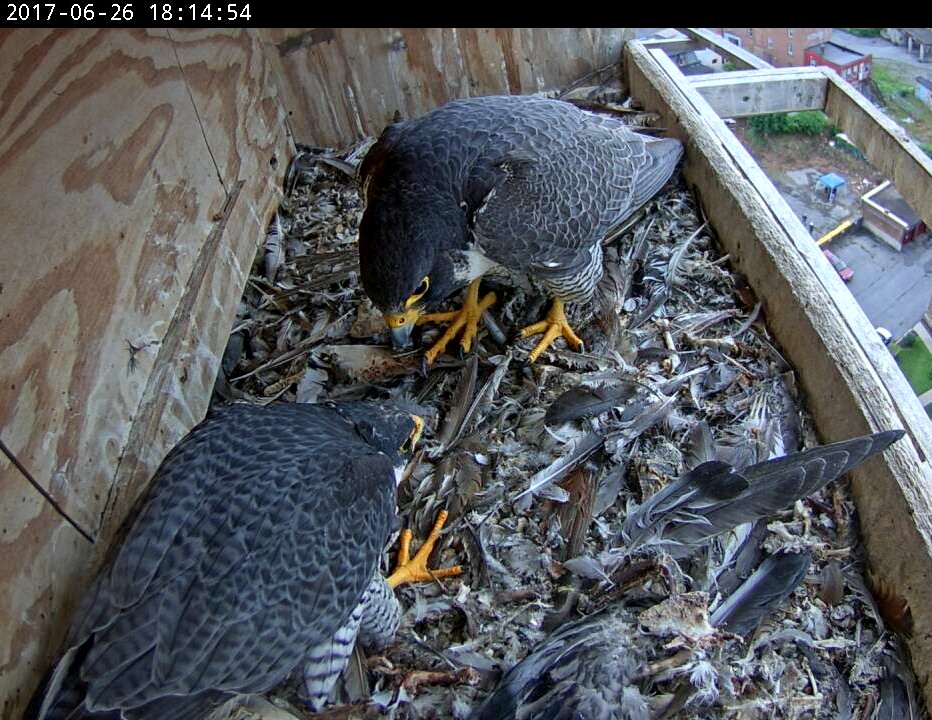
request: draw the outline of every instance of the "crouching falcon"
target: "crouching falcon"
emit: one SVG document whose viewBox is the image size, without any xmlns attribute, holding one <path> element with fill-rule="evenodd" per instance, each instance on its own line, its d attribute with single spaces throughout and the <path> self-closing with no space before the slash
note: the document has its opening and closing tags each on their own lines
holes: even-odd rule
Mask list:
<svg viewBox="0 0 932 720">
<path fill-rule="evenodd" d="M 359 636 L 375 644 L 391 640 L 402 614 L 391 588 L 401 583 L 432 577 L 425 567 L 430 540 L 412 560 L 408 559 L 409 536 L 403 534 L 400 567 L 388 580 L 379 575 L 379 561 L 396 513 L 396 480 L 424 425 L 420 418 L 389 406 L 358 402 L 341 404 L 256 406 L 236 405 L 220 409 L 188 434 L 163 461 L 152 483 L 151 493 L 114 556 L 89 590 L 71 626 L 64 653 L 27 715 L 42 720 L 118 719 L 137 720 L 199 720 L 232 695 L 269 691 L 296 671 L 302 672 L 309 703 L 316 711 L 324 705 Z M 438 578 L 457 572 L 457 568 L 434 572 Z"/>
<path fill-rule="evenodd" d="M 455 100 L 418 118 L 388 127 L 365 157 L 360 172 L 366 206 L 359 232 L 361 279 L 366 292 L 385 317 L 396 346 L 407 346 L 414 325 L 432 321 L 450 321 L 448 330 L 426 354 L 431 363 L 462 329 L 461 347 L 469 351 L 482 313 L 496 301 L 493 292 L 479 299 L 479 279 L 486 273 L 502 274 L 554 298 L 546 320 L 523 329 L 522 337 L 544 333 L 529 357 L 533 362 L 560 334 L 577 350 L 582 344 L 564 316 L 564 302 L 590 299 L 602 275 L 602 241 L 628 216 L 657 193 L 671 175 L 684 147 L 675 139 L 655 139 L 635 133 L 617 119 L 587 112 L 565 102 L 536 97 L 502 96 Z M 428 313 L 453 292 L 468 285 L 463 309 L 449 313 Z"/>
</svg>

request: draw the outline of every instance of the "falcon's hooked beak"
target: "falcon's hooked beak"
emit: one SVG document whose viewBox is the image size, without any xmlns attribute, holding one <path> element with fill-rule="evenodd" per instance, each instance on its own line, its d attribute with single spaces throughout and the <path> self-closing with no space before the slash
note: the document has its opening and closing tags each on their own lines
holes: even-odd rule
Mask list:
<svg viewBox="0 0 932 720">
<path fill-rule="evenodd" d="M 416 446 L 422 435 L 425 424 L 424 420 L 419 415 L 412 415 L 412 417 L 415 427 L 411 437 L 411 447 L 412 451 Z"/>
<path fill-rule="evenodd" d="M 420 416 L 411 414 L 411 417 L 415 426 L 409 435 L 399 449 L 401 453 L 412 453 L 422 435 L 424 427 L 424 421 Z"/>
<path fill-rule="evenodd" d="M 421 312 L 418 308 L 410 307 L 402 313 L 394 314 L 386 314 L 384 318 L 391 331 L 393 346 L 397 349 L 404 349 L 410 346 L 410 338 Z"/>
</svg>

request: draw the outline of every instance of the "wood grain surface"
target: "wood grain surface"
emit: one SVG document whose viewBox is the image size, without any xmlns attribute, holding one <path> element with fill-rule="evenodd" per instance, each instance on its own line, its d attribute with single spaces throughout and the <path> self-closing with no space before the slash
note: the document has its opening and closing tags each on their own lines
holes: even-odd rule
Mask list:
<svg viewBox="0 0 932 720">
<path fill-rule="evenodd" d="M 195 31 L 21 30 L 0 32 L 0 353 L 0 438 L 79 523 L 99 537 L 92 547 L 54 512 L 5 458 L 0 458 L 0 638 L 0 718 L 17 718 L 63 637 L 72 610 L 99 563 L 110 539 L 168 449 L 202 417 L 248 269 L 275 204 L 290 150 L 276 84 L 257 34 L 251 31 L 207 32 Z"/>
<path fill-rule="evenodd" d="M 768 325 L 797 374 L 823 442 L 832 442 L 875 431 L 904 428 L 908 436 L 850 474 L 871 575 L 908 605 L 915 625 L 907 641 L 915 670 L 927 704 L 932 702 L 932 549 L 932 422 L 864 313 L 772 183 L 723 122 L 667 56 L 654 53 L 639 43 L 629 43 L 624 52 L 631 90 L 649 109 L 658 112 L 673 134 L 687 142 L 683 176 L 697 190 L 710 221 L 735 267 L 745 275 L 763 305 Z M 836 105 L 835 115 L 845 111 Z"/>
<path fill-rule="evenodd" d="M 282 95 L 296 139 L 307 144 L 340 147 L 380 131 L 395 120 L 413 117 L 454 98 L 495 94 L 525 94 L 561 88 L 595 70 L 618 62 L 624 40 L 633 36 L 633 28 L 314 28 L 264 30 L 264 39 L 282 69 Z"/>
</svg>

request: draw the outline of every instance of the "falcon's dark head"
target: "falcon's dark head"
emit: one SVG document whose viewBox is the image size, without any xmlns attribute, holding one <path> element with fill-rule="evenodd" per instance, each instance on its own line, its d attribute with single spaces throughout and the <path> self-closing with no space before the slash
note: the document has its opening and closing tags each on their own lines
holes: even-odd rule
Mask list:
<svg viewBox="0 0 932 720">
<path fill-rule="evenodd" d="M 401 187 L 389 180 L 386 187 L 382 187 L 385 183 L 367 188 L 367 206 L 360 225 L 359 246 L 361 277 L 364 290 L 383 315 L 391 331 L 395 347 L 406 347 L 419 315 L 435 307 L 463 284 L 455 279 L 451 250 L 464 248 L 467 240 L 466 214 L 453 199 L 427 189 L 408 185 Z"/>
<path fill-rule="evenodd" d="M 393 458 L 407 459 L 412 453 L 423 431 L 424 421 L 421 417 L 394 405 L 360 401 L 354 402 L 330 403 L 331 407 L 347 420 L 353 424 L 356 431 L 373 449 Z"/>
</svg>

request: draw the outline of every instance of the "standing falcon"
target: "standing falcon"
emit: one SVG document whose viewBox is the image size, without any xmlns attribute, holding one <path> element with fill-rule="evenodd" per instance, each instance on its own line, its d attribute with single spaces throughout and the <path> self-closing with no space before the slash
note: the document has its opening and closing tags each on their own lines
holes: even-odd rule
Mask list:
<svg viewBox="0 0 932 720">
<path fill-rule="evenodd" d="M 362 281 L 367 294 L 383 313 L 397 346 L 406 346 L 414 325 L 430 321 L 451 321 L 451 325 L 426 356 L 431 363 L 462 328 L 461 347 L 469 351 L 481 313 L 496 301 L 492 292 L 479 300 L 479 279 L 488 272 L 505 275 L 553 296 L 553 305 L 545 320 L 523 329 L 522 336 L 545 334 L 529 356 L 532 362 L 561 334 L 577 349 L 582 345 L 564 316 L 564 302 L 590 299 L 602 274 L 602 240 L 664 185 L 682 154 L 683 144 L 673 139 L 654 139 L 635 133 L 617 119 L 586 112 L 564 102 L 537 97 L 505 96 L 455 100 L 418 118 L 388 127 L 365 157 L 361 170 L 366 209 L 360 226 L 359 245 Z M 469 285 L 463 308 L 457 312 L 425 314 L 457 289 Z"/>
<path fill-rule="evenodd" d="M 200 720 L 216 705 L 237 694 L 269 691 L 300 667 L 312 708 L 322 708 L 348 659 L 357 636 L 373 644 L 389 641 L 397 628 L 401 612 L 391 588 L 401 583 L 431 578 L 425 564 L 432 540 L 409 562 L 410 535 L 403 535 L 399 570 L 387 580 L 378 573 L 379 559 L 390 533 L 396 505 L 396 480 L 424 425 L 421 419 L 387 406 L 358 402 L 320 405 L 233 406 L 219 410 L 192 431 L 164 460 L 152 482 L 152 491 L 115 556 L 95 581 L 73 622 L 62 657 L 28 716 L 46 720 L 116 719 L 139 720 Z M 459 571 L 452 568 L 434 573 L 439 578 Z M 431 537 L 435 540 L 444 519 L 442 515 Z"/>
</svg>

